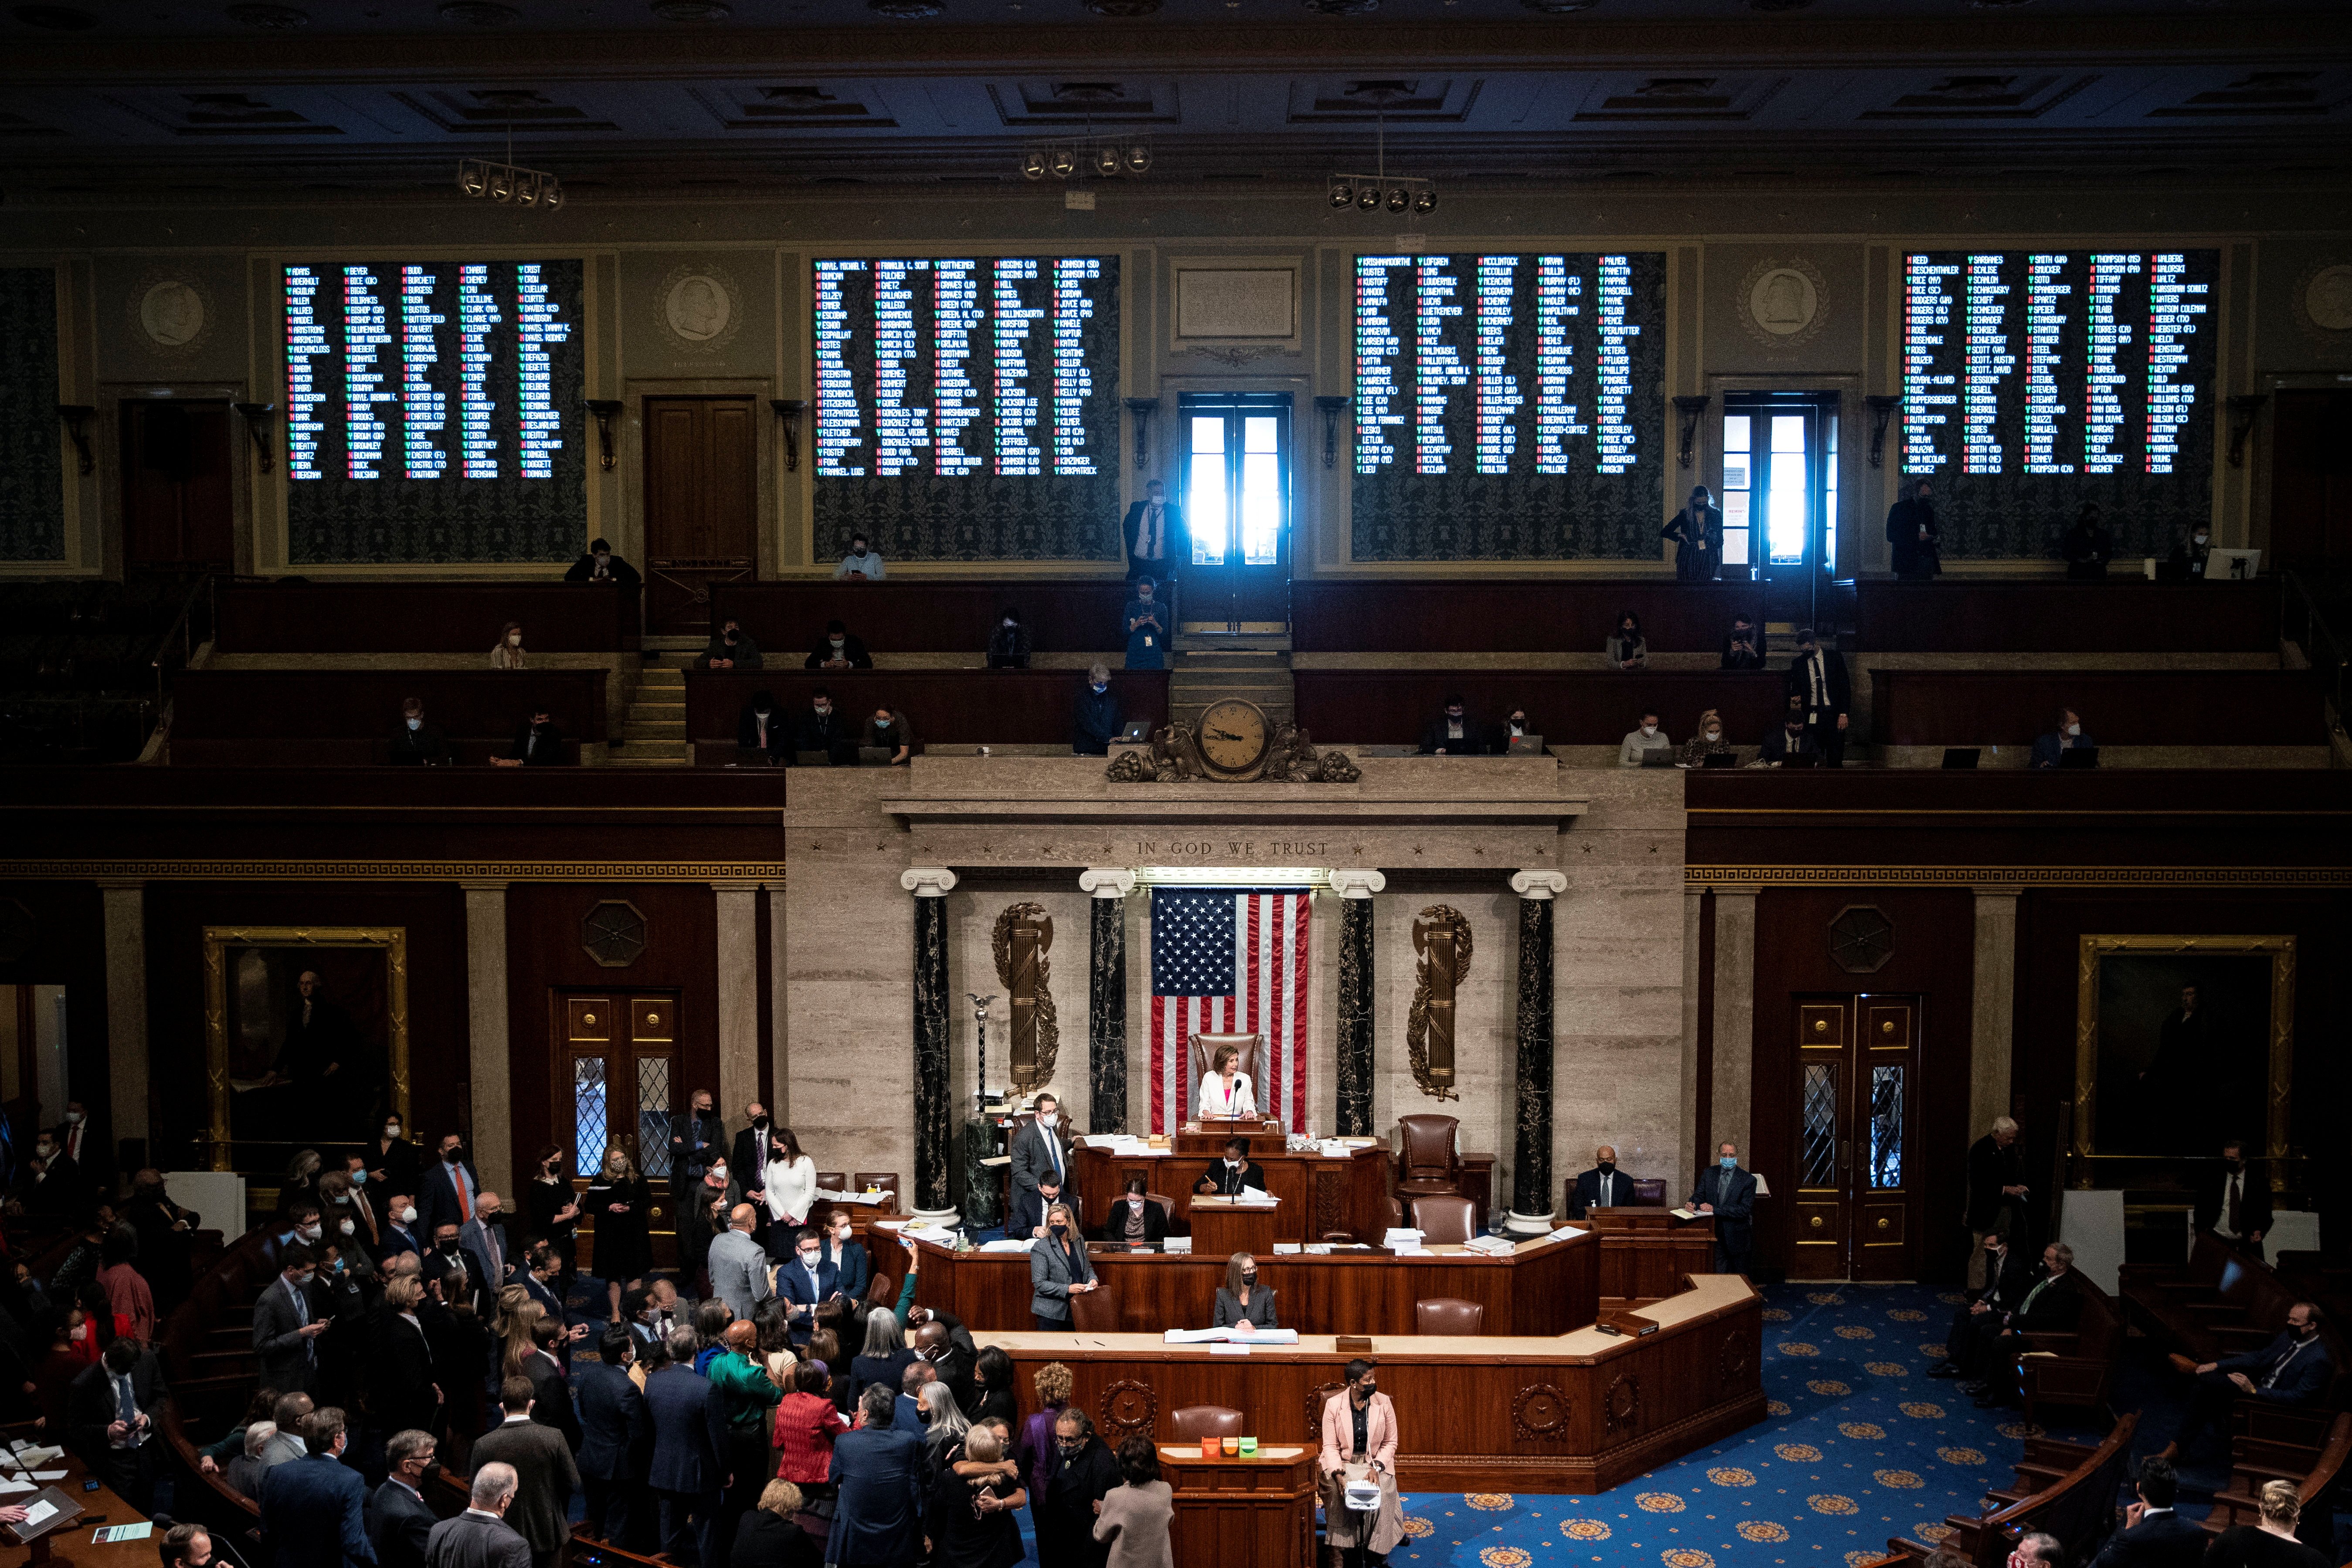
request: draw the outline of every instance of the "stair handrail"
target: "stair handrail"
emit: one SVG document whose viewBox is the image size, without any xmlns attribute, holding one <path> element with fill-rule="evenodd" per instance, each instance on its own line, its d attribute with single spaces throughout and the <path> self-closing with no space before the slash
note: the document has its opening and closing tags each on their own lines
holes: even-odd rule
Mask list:
<svg viewBox="0 0 2352 1568">
<path fill-rule="evenodd" d="M 188 668 L 195 647 L 213 639 L 217 628 L 215 573 L 201 573 L 184 598 L 173 621 L 158 640 L 149 660 L 154 675 L 156 719 L 161 723 L 166 705 L 168 677 L 172 670 Z M 198 622 L 196 613 L 200 602 L 205 607 L 203 637 L 197 637 L 194 632 Z M 178 664 L 167 667 L 166 659 L 177 640 Z"/>
<path fill-rule="evenodd" d="M 2297 571 L 2283 574 L 2282 633 L 2302 647 L 2315 672 L 2321 678 L 2327 700 L 2332 703 L 2339 721 L 2346 712 L 2345 681 L 2347 660 L 2346 643 L 2326 622 L 2304 572 Z M 2300 636 L 2294 631 L 2299 614 L 2301 628 Z"/>
</svg>

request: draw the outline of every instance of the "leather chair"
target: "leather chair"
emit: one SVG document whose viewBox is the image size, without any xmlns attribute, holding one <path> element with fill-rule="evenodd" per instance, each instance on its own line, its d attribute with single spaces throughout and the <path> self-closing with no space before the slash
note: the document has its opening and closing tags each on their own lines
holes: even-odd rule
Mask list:
<svg viewBox="0 0 2352 1568">
<path fill-rule="evenodd" d="M 846 1192 L 848 1177 L 845 1173 L 819 1171 L 816 1176 L 816 1186 L 819 1191 L 839 1193 Z"/>
<path fill-rule="evenodd" d="M 1192 1103 L 1219 1049 L 1227 1044 L 1235 1047 L 1239 1054 L 1238 1071 L 1250 1079 L 1261 1112 L 1265 1111 L 1265 1081 L 1258 1068 L 1264 1053 L 1265 1036 L 1259 1033 L 1210 1034 L 1196 1033 L 1190 1037 L 1188 1048 L 1189 1075 L 1183 1089 L 1191 1120 L 1200 1117 L 1200 1107 Z"/>
<path fill-rule="evenodd" d="M 1403 1204 L 1393 1195 L 1387 1199 L 1389 1213 L 1389 1224 L 1391 1228 L 1402 1228 L 1405 1224 L 1405 1211 Z"/>
<path fill-rule="evenodd" d="M 1102 1333 L 1119 1332 L 1119 1310 L 1115 1296 L 1106 1283 L 1101 1289 L 1071 1296 L 1068 1300 L 1071 1305 L 1073 1328 L 1078 1331 Z"/>
<path fill-rule="evenodd" d="M 1664 1178 L 1635 1178 L 1633 1183 L 1633 1194 L 1630 1206 L 1667 1207 L 1666 1184 Z"/>
<path fill-rule="evenodd" d="M 1452 1194 L 1416 1198 L 1412 1204 L 1413 1226 L 1423 1231 L 1424 1244 L 1464 1244 L 1475 1236 L 1475 1204 L 1471 1198 Z"/>
<path fill-rule="evenodd" d="M 892 1308 L 896 1305 L 898 1282 L 887 1273 L 877 1271 L 872 1276 L 864 1300 L 865 1310 L 869 1310 L 877 1308 Z"/>
<path fill-rule="evenodd" d="M 1425 1113 L 1403 1116 L 1399 1119 L 1401 1151 L 1398 1156 L 1394 1195 L 1408 1202 L 1424 1195 L 1461 1194 L 1462 1173 L 1456 1149 L 1458 1119 L 1442 1114 Z"/>
<path fill-rule="evenodd" d="M 1144 1197 L 1160 1206 L 1170 1234 L 1174 1234 L 1178 1224 L 1175 1205 L 1171 1196 L 1147 1191 Z"/>
<path fill-rule="evenodd" d="M 1424 1335 L 1476 1336 L 1483 1332 L 1484 1305 L 1479 1303 L 1459 1299 L 1434 1299 L 1414 1302 L 1415 1332 Z"/>
<path fill-rule="evenodd" d="M 846 1190 L 862 1193 L 870 1187 L 895 1194 L 900 1192 L 898 1173 L 895 1172 L 856 1172 L 852 1174 L 852 1185 Z"/>
<path fill-rule="evenodd" d="M 1239 1437 L 1245 1432 L 1244 1412 L 1235 1409 L 1214 1405 L 1192 1405 L 1176 1409 L 1171 1415 L 1172 1442 L 1192 1443 L 1205 1437 Z"/>
</svg>

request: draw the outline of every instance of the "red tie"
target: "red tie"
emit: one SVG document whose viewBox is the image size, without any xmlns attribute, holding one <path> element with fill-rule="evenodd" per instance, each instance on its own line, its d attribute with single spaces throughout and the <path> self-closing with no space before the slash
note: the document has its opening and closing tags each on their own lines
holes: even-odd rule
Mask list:
<svg viewBox="0 0 2352 1568">
<path fill-rule="evenodd" d="M 471 1204 L 461 1167 L 454 1165 L 448 1168 L 461 1216 L 461 1223 L 469 1222 L 474 1217 Z"/>
</svg>

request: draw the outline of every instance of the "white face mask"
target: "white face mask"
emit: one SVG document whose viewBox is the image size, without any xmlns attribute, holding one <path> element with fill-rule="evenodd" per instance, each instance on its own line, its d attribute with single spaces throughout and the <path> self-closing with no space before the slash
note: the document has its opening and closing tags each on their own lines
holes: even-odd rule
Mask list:
<svg viewBox="0 0 2352 1568">
<path fill-rule="evenodd" d="M 2078 738 L 2082 732 L 2082 726 L 2078 723 L 2070 723 L 2065 728 L 2065 733 L 2071 738 Z"/>
<path fill-rule="evenodd" d="M 415 1224 L 418 1217 L 418 1210 L 413 1205 L 403 1207 L 398 1217 L 403 1226 Z"/>
<path fill-rule="evenodd" d="M 831 647 L 837 650 L 845 646 L 845 637 L 835 637 L 829 639 Z"/>
<path fill-rule="evenodd" d="M 1130 1195 L 1128 1201 L 1131 1210 L 1139 1212 L 1142 1208 L 1145 1201 L 1141 1195 Z"/>
<path fill-rule="evenodd" d="M 69 1124 L 79 1124 L 85 1120 L 85 1113 L 78 1109 L 66 1112 L 65 1121 Z"/>
<path fill-rule="evenodd" d="M 341 1222 L 339 1228 L 341 1234 L 347 1237 L 355 1234 L 356 1227 L 353 1221 L 347 1219 Z"/>
<path fill-rule="evenodd" d="M 713 1168 L 709 1173 L 712 1179 L 722 1184 L 728 1180 L 728 1173 L 724 1166 Z"/>
<path fill-rule="evenodd" d="M 1643 724 L 1642 728 L 1642 733 L 1646 737 L 1654 736 L 1657 732 L 1657 727 L 1654 724 Z"/>
<path fill-rule="evenodd" d="M 1003 626 L 1007 628 L 1014 627 L 1017 624 L 1014 620 L 1009 618 L 1003 621 Z"/>
<path fill-rule="evenodd" d="M 322 1234 L 321 1228 L 318 1224 L 298 1227 L 298 1234 L 305 1242 L 316 1242 Z"/>
<path fill-rule="evenodd" d="M 1049 1129 L 1055 1126 L 1058 1120 L 1055 1112 L 1039 1112 L 1036 1119 L 1039 1125 Z"/>
<path fill-rule="evenodd" d="M 401 1126 L 397 1123 L 388 1123 L 383 1130 L 383 1136 L 388 1139 L 398 1139 L 401 1135 Z"/>
<path fill-rule="evenodd" d="M 2200 545 L 2207 543 L 2209 535 L 2200 531 L 2193 536 L 2194 542 Z"/>
<path fill-rule="evenodd" d="M 1722 732 L 1718 730 L 1710 730 L 1706 732 L 1706 739 L 1711 742 L 1720 740 Z"/>
<path fill-rule="evenodd" d="M 522 637 L 519 632 L 509 636 L 506 641 L 509 647 L 520 647 L 522 640 Z"/>
</svg>

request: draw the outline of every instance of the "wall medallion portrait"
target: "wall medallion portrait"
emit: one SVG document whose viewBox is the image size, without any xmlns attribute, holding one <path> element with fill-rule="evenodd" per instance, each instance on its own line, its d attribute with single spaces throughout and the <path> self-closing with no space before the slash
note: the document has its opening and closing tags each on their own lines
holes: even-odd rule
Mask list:
<svg viewBox="0 0 2352 1568">
<path fill-rule="evenodd" d="M 2352 262 L 2315 265 L 2299 281 L 2294 296 L 2298 315 L 2306 328 L 2326 334 L 2352 332 Z"/>
<path fill-rule="evenodd" d="M 2293 1064 L 2296 945 L 2293 936 L 2084 936 L 2079 939 L 2075 1122 L 2075 1152 L 2082 1157 L 2212 1155 L 2224 1136 L 2237 1136 L 2271 1159 L 2285 1155 Z"/>
<path fill-rule="evenodd" d="M 1743 281 L 1738 296 L 1743 306 L 1743 324 L 1761 342 L 1775 348 L 1792 347 L 1813 337 L 1826 318 L 1827 282 L 1816 268 L 1801 258 L 1768 259 L 1753 268 Z"/>
<path fill-rule="evenodd" d="M 679 268 L 667 276 L 659 288 L 657 304 L 661 320 L 677 340 L 693 352 L 715 351 L 730 341 L 740 328 L 742 313 L 741 293 L 730 275 L 717 268 Z"/>
<path fill-rule="evenodd" d="M 209 337 L 214 317 L 206 293 L 200 286 L 183 278 L 163 273 L 149 273 L 133 286 L 125 303 L 129 326 L 150 352 L 173 358 L 194 352 Z"/>
<path fill-rule="evenodd" d="M 408 964 L 405 928 L 206 926 L 203 931 L 211 1169 L 284 1161 L 296 1141 L 362 1142 L 387 1110 L 409 1114 Z M 231 1143 L 265 1146 L 232 1161 Z"/>
</svg>

